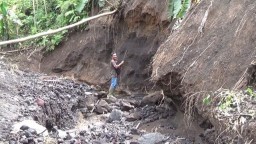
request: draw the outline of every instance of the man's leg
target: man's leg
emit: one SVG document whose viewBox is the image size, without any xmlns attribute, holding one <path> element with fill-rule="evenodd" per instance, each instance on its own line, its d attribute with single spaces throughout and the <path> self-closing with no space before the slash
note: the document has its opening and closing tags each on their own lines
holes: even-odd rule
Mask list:
<svg viewBox="0 0 256 144">
<path fill-rule="evenodd" d="M 115 78 L 117 77 L 113 78 L 113 94 L 114 96 L 114 92 L 117 86 L 117 78 Z"/>
<path fill-rule="evenodd" d="M 111 85 L 110 85 L 108 97 L 111 96 L 113 96 L 114 91 L 116 87 L 117 82 L 117 78 L 113 77 L 111 79 Z"/>
</svg>

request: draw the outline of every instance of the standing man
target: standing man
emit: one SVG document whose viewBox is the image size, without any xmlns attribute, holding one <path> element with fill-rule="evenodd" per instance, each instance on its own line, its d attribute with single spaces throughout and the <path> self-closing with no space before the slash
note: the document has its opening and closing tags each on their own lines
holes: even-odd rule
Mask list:
<svg viewBox="0 0 256 144">
<path fill-rule="evenodd" d="M 112 54 L 111 65 L 111 85 L 110 85 L 108 97 L 111 96 L 113 96 L 114 91 L 117 86 L 118 80 L 118 78 L 120 74 L 120 69 L 124 62 L 123 60 L 121 63 L 117 64 L 118 61 L 117 54 L 115 53 Z"/>
</svg>

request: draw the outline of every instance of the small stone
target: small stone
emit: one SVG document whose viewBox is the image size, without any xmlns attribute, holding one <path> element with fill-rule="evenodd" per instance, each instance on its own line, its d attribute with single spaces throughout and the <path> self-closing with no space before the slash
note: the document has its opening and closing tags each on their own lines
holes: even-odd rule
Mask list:
<svg viewBox="0 0 256 144">
<path fill-rule="evenodd" d="M 58 144 L 65 142 L 64 141 L 64 140 L 59 138 L 58 140 Z"/>
<path fill-rule="evenodd" d="M 37 139 L 38 144 L 39 143 L 44 141 L 45 140 L 41 137 L 40 137 L 38 138 Z"/>
<path fill-rule="evenodd" d="M 88 109 L 86 108 L 81 108 L 79 109 L 82 114 L 85 115 L 87 113 Z"/>
<path fill-rule="evenodd" d="M 125 120 L 129 122 L 134 122 L 132 121 L 140 120 L 141 119 L 141 115 L 137 112 L 131 114 L 125 117 L 127 118 Z"/>
<path fill-rule="evenodd" d="M 37 135 L 37 131 L 35 129 L 29 128 L 27 131 L 34 135 Z"/>
<path fill-rule="evenodd" d="M 76 144 L 77 140 L 76 139 L 72 139 L 68 142 L 70 142 L 70 144 Z"/>
<path fill-rule="evenodd" d="M 33 136 L 27 129 L 25 132 L 25 136 L 28 138 Z"/>
<path fill-rule="evenodd" d="M 122 101 L 120 102 L 121 108 L 121 110 L 124 111 L 128 111 L 132 109 L 134 109 L 134 105 L 133 107 L 130 103 Z"/>
<path fill-rule="evenodd" d="M 107 93 L 105 91 L 101 91 L 96 94 L 96 95 L 98 99 L 106 98 L 107 97 Z"/>
<path fill-rule="evenodd" d="M 109 122 L 117 121 L 121 121 L 122 115 L 122 111 L 115 109 L 113 110 L 112 111 L 109 116 L 108 121 Z"/>
<path fill-rule="evenodd" d="M 110 104 L 112 103 L 116 103 L 117 102 L 117 98 L 113 96 L 109 96 L 108 98 L 104 98 L 105 101 Z"/>
<path fill-rule="evenodd" d="M 31 138 L 28 138 L 28 143 L 31 144 L 35 144 L 34 138 L 33 137 L 29 137 Z"/>
<path fill-rule="evenodd" d="M 93 95 L 90 95 L 86 96 L 85 100 L 85 104 L 88 110 L 92 110 L 94 108 L 94 104 L 97 100 L 97 97 L 94 97 Z"/>
<path fill-rule="evenodd" d="M 130 131 L 130 134 L 135 135 L 140 135 L 141 134 L 138 129 L 134 128 L 133 127 Z"/>
<path fill-rule="evenodd" d="M 20 143 L 27 144 L 28 143 L 28 139 L 24 138 L 21 138 Z"/>
<path fill-rule="evenodd" d="M 167 138 L 163 135 L 159 133 L 147 133 L 149 134 L 145 134 L 138 139 L 138 142 L 141 144 L 150 144 L 163 143 L 166 139 Z"/>
<path fill-rule="evenodd" d="M 9 144 L 17 144 L 17 142 L 13 140 L 11 140 L 10 139 Z"/>
<path fill-rule="evenodd" d="M 34 112 L 38 109 L 37 108 L 36 106 L 32 106 L 28 107 L 28 110 L 32 112 Z"/>
<path fill-rule="evenodd" d="M 80 131 L 79 134 L 81 136 L 85 136 L 86 135 L 86 131 L 84 130 L 85 131 Z"/>
<path fill-rule="evenodd" d="M 24 131 L 28 129 L 29 129 L 29 127 L 25 125 L 23 125 L 19 128 Z"/>
<path fill-rule="evenodd" d="M 109 105 L 105 100 L 101 100 L 96 107 L 95 110 L 96 113 L 101 114 L 106 113 L 111 111 L 111 107 Z"/>
</svg>

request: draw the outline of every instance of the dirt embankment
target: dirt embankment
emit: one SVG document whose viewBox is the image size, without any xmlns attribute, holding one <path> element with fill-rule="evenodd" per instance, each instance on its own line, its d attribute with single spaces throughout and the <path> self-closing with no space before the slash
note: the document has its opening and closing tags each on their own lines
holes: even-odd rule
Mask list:
<svg viewBox="0 0 256 144">
<path fill-rule="evenodd" d="M 149 85 L 149 80 L 151 72 L 150 62 L 160 44 L 164 41 L 168 33 L 167 28 L 169 23 L 167 18 L 166 1 L 144 0 L 128 1 L 128 0 L 123 1 L 121 10 L 116 14 L 112 16 L 104 17 L 90 23 L 86 29 L 82 31 L 76 31 L 70 34 L 67 40 L 60 45 L 57 49 L 43 58 L 40 67 L 41 71 L 48 73 L 57 73 L 74 76 L 80 80 L 88 82 L 92 84 L 102 84 L 107 82 L 110 78 L 109 74 L 110 70 L 109 62 L 110 62 L 112 52 L 116 52 L 119 56 L 120 60 L 122 60 L 126 52 L 125 63 L 122 69 L 121 79 L 121 83 L 125 83 L 127 89 L 136 90 L 141 89 Z"/>
<path fill-rule="evenodd" d="M 256 10 L 256 2 L 253 0 L 247 0 L 243 1 L 239 0 L 213 0 L 211 1 L 203 1 L 190 12 L 188 16 L 183 22 L 179 30 L 170 35 L 168 39 L 158 50 L 153 61 L 153 71 L 152 76 L 153 80 L 160 81 L 164 85 L 166 90 L 175 89 L 186 98 L 190 98 L 187 103 L 194 104 L 195 101 L 199 112 L 212 118 L 212 123 L 214 117 L 209 111 L 202 108 L 202 99 L 206 97 L 208 92 L 213 92 L 221 88 L 234 90 L 244 88 L 248 84 L 252 84 L 253 80 L 249 79 L 254 76 L 255 71 L 255 67 L 253 63 L 255 59 L 256 49 L 255 50 L 256 40 L 255 42 L 256 34 L 256 20 L 255 16 Z M 241 133 L 241 139 L 246 139 L 250 136 L 253 136 L 249 140 L 256 137 L 246 132 L 245 128 Z M 176 95 L 171 93 L 171 96 Z"/>
</svg>

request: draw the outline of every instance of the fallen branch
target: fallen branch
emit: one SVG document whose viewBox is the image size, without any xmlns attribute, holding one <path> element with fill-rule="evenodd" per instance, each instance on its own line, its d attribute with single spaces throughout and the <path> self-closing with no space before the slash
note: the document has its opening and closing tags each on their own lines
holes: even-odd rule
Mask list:
<svg viewBox="0 0 256 144">
<path fill-rule="evenodd" d="M 7 55 L 11 53 L 19 52 L 24 51 L 31 49 L 32 48 L 29 48 L 25 49 L 21 49 L 8 51 L 4 51 L 0 52 L 0 55 Z"/>
<path fill-rule="evenodd" d="M 70 25 L 62 27 L 63 28 L 59 28 L 54 30 L 49 30 L 45 32 L 40 33 L 33 35 L 22 38 L 11 40 L 0 42 L 0 46 L 10 44 L 22 42 L 33 39 L 48 35 L 50 35 L 60 32 L 64 30 L 68 30 L 69 29 L 80 25 L 91 20 L 101 17 L 113 14 L 117 11 L 115 10 L 113 11 L 104 13 L 97 15 L 87 18 L 84 19 L 80 21 Z"/>
</svg>

